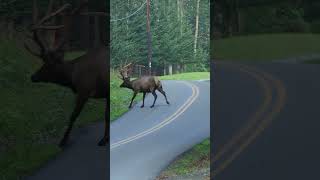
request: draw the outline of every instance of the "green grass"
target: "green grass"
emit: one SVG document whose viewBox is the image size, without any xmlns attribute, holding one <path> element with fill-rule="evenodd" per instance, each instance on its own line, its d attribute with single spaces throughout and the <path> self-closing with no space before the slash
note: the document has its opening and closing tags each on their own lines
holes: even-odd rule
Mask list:
<svg viewBox="0 0 320 180">
<path fill-rule="evenodd" d="M 186 175 L 194 173 L 198 171 L 203 168 L 209 168 L 210 166 L 210 139 L 207 139 L 195 146 L 190 150 L 184 153 L 180 156 L 167 167 L 167 169 L 161 173 L 161 176 L 167 177 L 168 176 L 173 176 Z"/>
<path fill-rule="evenodd" d="M 313 59 L 315 60 L 309 60 L 303 62 L 306 64 L 320 64 L 320 60 L 318 59 Z"/>
<path fill-rule="evenodd" d="M 206 79 L 210 79 L 210 72 L 192 72 L 190 73 L 185 73 L 170 75 L 164 76 L 160 76 L 158 77 L 162 80 L 195 80 Z"/>
<path fill-rule="evenodd" d="M 57 145 L 59 140 L 63 134 L 74 105 L 74 95 L 70 90 L 53 84 L 35 83 L 30 83 L 30 75 L 34 72 L 41 66 L 41 61 L 33 57 L 26 52 L 22 48 L 12 41 L 1 39 L 0 44 L 0 100 L 1 98 L 0 108 L 0 179 L 10 180 L 25 176 L 32 172 L 41 166 L 47 161 L 58 154 L 60 150 Z M 105 103 L 102 101 L 91 100 L 85 107 L 75 125 L 79 127 L 102 119 L 104 114 L 103 108 Z M 68 55 L 70 58 L 77 55 Z"/>
<path fill-rule="evenodd" d="M 268 61 L 276 59 L 288 58 L 293 57 L 307 55 L 316 53 L 320 54 L 320 34 L 267 34 L 257 35 L 241 36 L 229 38 L 224 39 L 214 40 L 212 45 L 213 47 L 213 56 L 219 59 L 232 60 L 264 61 Z"/>
</svg>

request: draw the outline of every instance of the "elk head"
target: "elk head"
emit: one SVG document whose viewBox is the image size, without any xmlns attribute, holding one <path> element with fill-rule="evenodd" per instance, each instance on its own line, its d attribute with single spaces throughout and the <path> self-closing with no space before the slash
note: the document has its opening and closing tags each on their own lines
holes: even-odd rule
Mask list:
<svg viewBox="0 0 320 180">
<path fill-rule="evenodd" d="M 130 87 L 131 83 L 130 81 L 130 77 L 129 75 L 132 71 L 132 63 L 130 63 L 126 65 L 121 68 L 120 68 L 119 72 L 121 76 L 118 77 L 123 80 L 123 82 L 120 86 L 121 88 L 124 87 Z"/>
</svg>

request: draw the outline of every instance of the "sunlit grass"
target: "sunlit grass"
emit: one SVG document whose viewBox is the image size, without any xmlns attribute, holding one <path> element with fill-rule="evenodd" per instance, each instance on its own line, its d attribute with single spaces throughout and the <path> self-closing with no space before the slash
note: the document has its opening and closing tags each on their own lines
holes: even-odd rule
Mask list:
<svg viewBox="0 0 320 180">
<path fill-rule="evenodd" d="M 191 72 L 189 73 L 185 73 L 170 75 L 163 76 L 159 76 L 160 79 L 163 80 L 197 80 L 206 79 L 210 79 L 210 72 Z"/>
</svg>

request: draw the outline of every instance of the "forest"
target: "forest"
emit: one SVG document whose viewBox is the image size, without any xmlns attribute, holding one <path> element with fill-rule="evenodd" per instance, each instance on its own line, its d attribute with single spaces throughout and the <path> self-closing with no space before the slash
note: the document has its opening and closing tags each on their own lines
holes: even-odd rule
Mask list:
<svg viewBox="0 0 320 180">
<path fill-rule="evenodd" d="M 99 15 L 87 13 L 90 12 L 99 12 L 106 13 L 107 1 L 95 0 L 87 1 L 89 0 L 61 0 L 57 1 L 53 1 L 54 3 L 53 9 L 56 9 L 67 3 L 71 4 L 73 9 L 82 4 L 86 3 L 88 5 L 82 9 L 83 14 L 77 15 L 73 17 L 71 26 L 68 30 L 70 36 L 68 40 L 69 50 L 82 50 L 96 45 L 101 42 L 107 43 L 107 31 L 108 27 L 106 27 L 107 18 L 106 14 Z M 17 40 L 25 40 L 25 35 L 28 31 L 33 22 L 32 21 L 33 1 L 15 0 L 8 0 L 6 1 L 0 1 L 0 28 L 1 32 L 0 35 L 8 39 Z M 37 2 L 37 6 L 40 12 L 39 13 L 40 17 L 46 13 L 48 5 L 51 1 L 47 0 L 42 0 Z M 64 22 L 63 17 L 59 20 L 55 20 L 55 24 L 61 24 Z"/>
<path fill-rule="evenodd" d="M 152 63 L 152 72 L 159 75 L 176 73 L 180 72 L 197 71 L 208 71 L 209 59 L 209 41 L 210 19 L 209 21 L 210 11 L 209 0 L 163 0 L 159 1 L 153 0 L 150 3 L 150 31 L 151 35 Z M 131 62 L 146 67 L 148 66 L 147 23 L 146 0 L 111 0 L 110 6 L 111 20 L 111 66 L 116 67 L 126 62 Z"/>
<path fill-rule="evenodd" d="M 320 6 L 320 2 L 316 0 L 214 0 L 213 7 L 213 19 L 212 17 L 213 25 L 213 38 L 219 38 L 240 35 L 268 33 L 283 33 L 287 32 L 300 33 L 320 33 L 320 14 L 319 10 Z"/>
</svg>

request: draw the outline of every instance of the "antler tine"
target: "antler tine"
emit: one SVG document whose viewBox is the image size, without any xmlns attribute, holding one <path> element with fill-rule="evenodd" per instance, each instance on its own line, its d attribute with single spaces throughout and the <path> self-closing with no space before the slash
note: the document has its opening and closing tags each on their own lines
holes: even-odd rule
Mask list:
<svg viewBox="0 0 320 180">
<path fill-rule="evenodd" d="M 122 68 L 126 68 L 129 67 L 132 63 L 130 63 L 126 65 Z"/>
<path fill-rule="evenodd" d="M 47 10 L 46 16 L 47 14 L 48 16 L 51 12 L 53 8 L 54 2 L 54 0 L 50 0 L 49 3 Z"/>
<path fill-rule="evenodd" d="M 72 10 L 71 15 L 75 15 L 76 14 L 83 8 L 88 5 L 88 4 L 87 0 L 86 2 L 82 2 L 78 7 Z"/>
<path fill-rule="evenodd" d="M 35 25 L 34 24 L 33 30 L 40 29 L 54 30 L 59 29 L 64 27 L 64 25 L 52 26 L 43 26 L 42 24 L 49 20 L 53 17 L 59 14 L 68 8 L 72 7 L 71 6 L 71 5 L 67 3 L 67 4 L 64 5 L 57 10 L 55 12 L 51 13 L 48 14 L 44 17 Z"/>
<path fill-rule="evenodd" d="M 35 31 L 33 33 L 33 38 L 35 42 L 39 45 L 41 52 L 41 54 L 45 54 L 43 53 L 47 50 L 46 49 L 44 45 L 40 39 L 38 35 L 38 33 L 39 32 Z"/>
<path fill-rule="evenodd" d="M 30 53 L 31 54 L 37 57 L 41 57 L 42 56 L 38 53 L 37 53 L 30 48 L 25 42 L 24 45 L 25 49 L 29 51 Z"/>
</svg>

